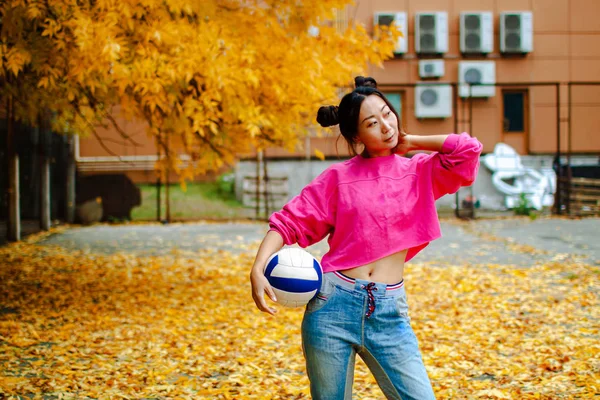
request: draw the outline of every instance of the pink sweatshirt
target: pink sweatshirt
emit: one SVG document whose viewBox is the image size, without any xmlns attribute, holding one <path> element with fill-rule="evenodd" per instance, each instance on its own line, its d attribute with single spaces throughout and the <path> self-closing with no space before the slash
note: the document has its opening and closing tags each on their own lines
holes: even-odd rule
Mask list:
<svg viewBox="0 0 600 400">
<path fill-rule="evenodd" d="M 318 242 L 328 235 L 329 250 L 323 257 L 321 263 L 324 272 L 348 269 L 367 264 L 408 248 L 406 261 L 410 260 L 431 241 L 441 236 L 440 226 L 434 201 L 446 194 L 455 193 L 460 187 L 472 184 L 476 178 L 482 146 L 480 142 L 466 133 L 449 135 L 444 143 L 441 152 L 419 153 L 410 158 L 394 155 L 371 158 L 356 156 L 348 160 L 331 166 L 317 177 L 279 211 L 272 214 L 269 220 L 270 229 L 279 233 L 287 246 L 296 243 L 303 248 Z"/>
</svg>

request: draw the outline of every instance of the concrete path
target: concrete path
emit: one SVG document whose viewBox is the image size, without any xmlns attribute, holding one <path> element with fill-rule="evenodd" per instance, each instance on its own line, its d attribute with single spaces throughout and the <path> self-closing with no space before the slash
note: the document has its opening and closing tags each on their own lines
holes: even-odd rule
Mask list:
<svg viewBox="0 0 600 400">
<path fill-rule="evenodd" d="M 429 251 L 434 250 L 430 256 L 440 259 L 449 259 L 457 260 L 464 256 L 470 263 L 484 263 L 512 264 L 525 266 L 548 261 L 562 261 L 575 258 L 591 264 L 600 265 L 600 218 L 592 218 L 579 220 L 552 218 L 544 218 L 533 221 L 528 218 L 507 218 L 503 219 L 477 220 L 458 225 L 442 226 L 444 238 L 429 245 Z M 445 258 L 444 253 L 448 248 L 452 249 Z"/>
<path fill-rule="evenodd" d="M 414 262 L 441 262 L 457 264 L 510 264 L 524 267 L 550 261 L 561 261 L 575 258 L 591 264 L 600 265 L 600 218 L 592 218 L 577 220 L 545 218 L 532 221 L 526 218 L 512 218 L 463 222 L 451 219 L 442 221 L 443 238 L 433 242 L 415 258 Z M 76 249 L 103 254 L 113 254 L 119 252 L 133 253 L 139 256 L 162 255 L 171 254 L 175 251 L 196 251 L 206 249 L 224 250 L 238 252 L 247 250 L 249 245 L 257 244 L 264 236 L 267 230 L 267 223 L 203 223 L 199 222 L 167 225 L 100 225 L 85 227 L 75 227 L 62 233 L 50 236 L 39 244 L 46 245 L 58 245 L 68 249 Z M 317 257 L 323 256 L 328 244 L 324 241 L 307 249 Z"/>
</svg>

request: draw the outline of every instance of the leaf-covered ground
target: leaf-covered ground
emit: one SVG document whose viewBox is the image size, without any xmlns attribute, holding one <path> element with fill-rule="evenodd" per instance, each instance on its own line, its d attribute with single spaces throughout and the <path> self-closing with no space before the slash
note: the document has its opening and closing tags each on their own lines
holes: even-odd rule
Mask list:
<svg viewBox="0 0 600 400">
<path fill-rule="evenodd" d="M 9 398 L 120 399 L 309 399 L 299 333 L 302 309 L 281 309 L 275 318 L 259 312 L 251 300 L 248 272 L 256 250 L 256 242 L 242 252 L 212 251 L 189 253 L 176 251 L 165 257 L 137 257 L 128 254 L 102 256 L 37 245 L 42 234 L 21 243 L 0 248 L 0 398 Z M 409 264 L 406 277 L 413 326 L 420 341 L 424 358 L 438 399 L 537 399 L 590 398 L 600 394 L 600 304 L 598 296 L 600 268 L 573 261 L 557 262 L 526 268 L 492 265 Z M 356 399 L 382 399 L 382 395 L 363 362 L 358 362 L 354 387 Z"/>
</svg>

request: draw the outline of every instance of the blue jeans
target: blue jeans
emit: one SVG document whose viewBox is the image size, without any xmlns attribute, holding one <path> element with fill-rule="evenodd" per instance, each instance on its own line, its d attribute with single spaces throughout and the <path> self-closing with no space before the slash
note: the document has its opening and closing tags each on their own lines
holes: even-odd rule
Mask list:
<svg viewBox="0 0 600 400">
<path fill-rule="evenodd" d="M 319 400 L 351 399 L 356 353 L 362 358 L 373 374 L 380 388 L 388 399 L 417 400 L 436 399 L 419 350 L 417 339 L 410 325 L 406 295 L 403 283 L 389 285 L 350 278 L 338 272 L 324 273 L 321 290 L 307 305 L 302 324 L 302 340 L 312 398 Z"/>
</svg>

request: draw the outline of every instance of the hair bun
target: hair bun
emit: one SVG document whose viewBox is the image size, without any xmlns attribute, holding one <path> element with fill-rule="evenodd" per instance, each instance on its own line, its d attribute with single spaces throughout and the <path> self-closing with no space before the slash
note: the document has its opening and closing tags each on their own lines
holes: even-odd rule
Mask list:
<svg viewBox="0 0 600 400">
<path fill-rule="evenodd" d="M 362 87 L 370 87 L 377 88 L 377 83 L 375 79 L 371 77 L 356 76 L 355 81 L 355 88 Z"/>
<path fill-rule="evenodd" d="M 338 106 L 323 106 L 319 108 L 317 115 L 317 121 L 322 127 L 326 127 L 333 126 L 339 124 Z"/>
</svg>

